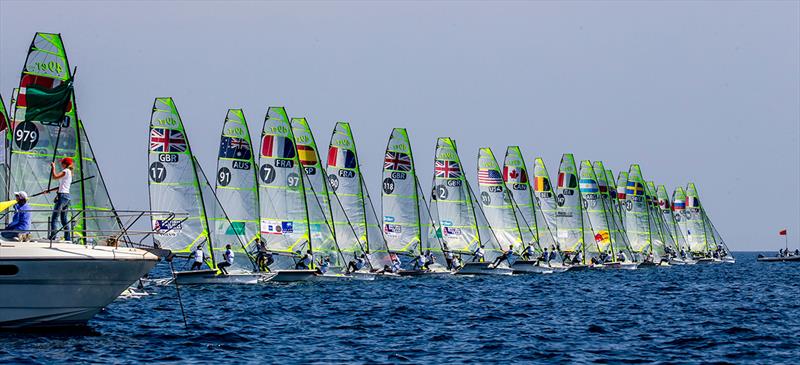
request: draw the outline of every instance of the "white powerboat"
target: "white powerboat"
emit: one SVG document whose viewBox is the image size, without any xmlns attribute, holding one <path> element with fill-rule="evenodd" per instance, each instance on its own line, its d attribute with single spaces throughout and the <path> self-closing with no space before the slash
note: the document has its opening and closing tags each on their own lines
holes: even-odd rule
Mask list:
<svg viewBox="0 0 800 365">
<path fill-rule="evenodd" d="M 118 248 L 107 246 L 87 246 L 64 242 L 16 242 L 0 240 L 0 293 L 0 328 L 11 328 L 49 326 L 67 326 L 84 324 L 151 269 L 159 260 L 157 256 L 144 250 L 129 248 Z"/>
</svg>

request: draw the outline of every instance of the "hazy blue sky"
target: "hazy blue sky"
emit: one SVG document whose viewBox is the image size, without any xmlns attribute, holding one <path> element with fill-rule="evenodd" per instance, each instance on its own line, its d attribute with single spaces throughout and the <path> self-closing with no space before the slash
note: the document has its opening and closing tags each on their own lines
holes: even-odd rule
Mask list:
<svg viewBox="0 0 800 365">
<path fill-rule="evenodd" d="M 117 207 L 147 209 L 147 128 L 154 96 L 174 96 L 196 154 L 209 174 L 214 171 L 220 128 L 227 108 L 243 107 L 254 135 L 258 135 L 268 105 L 284 105 L 292 116 L 308 116 L 319 145 L 327 145 L 335 121 L 351 121 L 370 190 L 378 197 L 383 153 L 391 127 L 408 127 L 423 184 L 430 181 L 436 136 L 451 136 L 458 141 L 461 157 L 473 179 L 478 147 L 489 146 L 501 160 L 508 144 L 520 145 L 529 162 L 540 154 L 554 175 L 562 152 L 574 152 L 576 159 L 600 159 L 616 172 L 634 162 L 641 164 L 645 177 L 672 188 L 693 180 L 712 219 L 733 249 L 776 249 L 784 244 L 777 231 L 787 226 L 796 248 L 800 227 L 800 6 L 797 1 L 765 2 L 532 2 L 487 3 L 479 2 L 340 3 L 304 2 L 41 2 L 1 0 L 0 5 L 0 90 L 7 101 L 18 79 L 30 41 L 36 31 L 61 32 L 72 64 L 78 67 L 76 86 L 79 107 Z"/>
</svg>

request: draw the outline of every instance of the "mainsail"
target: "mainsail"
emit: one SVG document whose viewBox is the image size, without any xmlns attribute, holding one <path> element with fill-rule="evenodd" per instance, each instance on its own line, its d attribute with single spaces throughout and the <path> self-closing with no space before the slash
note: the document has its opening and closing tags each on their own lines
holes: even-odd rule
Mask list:
<svg viewBox="0 0 800 365">
<path fill-rule="evenodd" d="M 598 170 L 602 172 L 602 179 L 595 173 L 595 169 L 591 162 L 587 160 L 582 160 L 579 175 L 580 173 L 579 187 L 585 211 L 592 231 L 595 243 L 587 242 L 587 251 L 595 253 L 606 253 L 614 257 L 614 251 L 612 247 L 614 224 L 613 217 L 609 216 L 611 212 L 607 210 L 607 186 L 605 180 L 605 173 L 603 169 Z"/>
<path fill-rule="evenodd" d="M 611 242 L 612 261 L 616 261 L 619 257 L 619 253 L 623 253 L 630 258 L 630 247 L 624 229 L 624 225 L 619 214 L 619 206 L 617 198 L 617 189 L 612 171 L 606 169 L 602 161 L 595 161 L 593 165 L 595 173 L 598 179 L 599 188 L 604 202 L 607 222 L 609 226 Z"/>
<path fill-rule="evenodd" d="M 517 251 L 521 251 L 523 244 L 531 242 L 523 240 L 514 202 L 509 190 L 505 188 L 504 178 L 496 159 L 490 148 L 480 148 L 478 156 L 478 181 L 481 205 L 489 226 L 495 237 L 503 248 L 515 247 Z"/>
<path fill-rule="evenodd" d="M 383 230 L 389 251 L 408 256 L 414 256 L 422 254 L 429 250 L 433 253 L 441 255 L 442 251 L 440 239 L 441 231 L 434 228 L 424 198 L 424 194 L 418 179 L 410 141 L 406 129 L 402 128 L 394 128 L 391 133 L 386 149 L 384 158 L 382 188 L 382 204 Z"/>
<path fill-rule="evenodd" d="M 335 196 L 341 204 L 342 210 L 334 209 L 333 213 L 334 223 L 338 238 L 340 233 L 355 231 L 357 239 L 351 239 L 346 242 L 339 241 L 339 245 L 344 255 L 354 257 L 366 252 L 374 269 L 390 263 L 388 256 L 388 249 L 381 228 L 362 175 L 357 153 L 356 144 L 349 123 L 343 122 L 338 122 L 333 130 L 328 151 L 327 162 L 328 181 Z"/>
<path fill-rule="evenodd" d="M 98 233 L 106 233 L 121 226 L 112 204 L 83 125 L 77 114 L 75 98 L 73 91 L 73 79 L 60 34 L 36 33 L 29 49 L 19 86 L 14 96 L 14 111 L 12 125 L 12 140 L 9 146 L 9 191 L 20 190 L 39 191 L 51 188 L 57 183 L 50 176 L 50 163 L 66 157 L 74 159 L 74 181 L 71 190 L 71 209 L 78 212 L 71 213 L 75 218 L 73 241 L 91 239 Z M 29 198 L 29 203 L 37 212 L 33 213 L 33 230 L 46 231 L 52 203 L 52 195 L 45 194 Z"/>
<path fill-rule="evenodd" d="M 546 248 L 555 247 L 555 239 L 552 231 L 548 226 L 539 203 L 540 199 L 535 194 L 543 193 L 552 202 L 552 194 L 548 195 L 544 190 L 545 177 L 539 178 L 534 176 L 534 182 L 541 191 L 535 192 L 528 175 L 528 170 L 519 146 L 508 146 L 506 153 L 503 170 L 503 175 L 506 185 L 513 198 L 524 243 L 532 246 L 537 253 Z"/>
<path fill-rule="evenodd" d="M 693 252 L 708 252 L 715 251 L 717 247 L 714 242 L 713 237 L 709 237 L 711 232 L 703 213 L 702 207 L 696 187 L 693 183 L 688 183 L 686 190 L 686 196 L 684 216 L 686 220 L 687 230 L 687 241 L 690 247 Z"/>
<path fill-rule="evenodd" d="M 173 212 L 185 216 L 185 219 L 174 218 L 166 213 L 152 216 L 152 223 L 155 233 L 153 238 L 155 246 L 171 250 L 174 253 L 188 253 L 200 246 L 204 251 L 211 250 L 210 267 L 215 267 L 212 238 L 205 203 L 204 190 L 201 186 L 200 177 L 183 124 L 172 97 L 156 98 L 153 106 L 149 130 L 148 175 L 150 207 L 152 211 Z"/>
<path fill-rule="evenodd" d="M 680 251 L 688 252 L 689 250 L 682 232 L 680 230 L 673 214 L 673 206 L 665 186 L 663 185 L 658 185 L 656 192 L 659 207 L 665 227 L 665 231 L 670 235 L 675 246 L 676 252 L 682 252 Z"/>
<path fill-rule="evenodd" d="M 569 253 L 580 251 L 585 251 L 584 242 L 584 236 L 583 213 L 578 181 L 578 172 L 572 154 L 567 153 L 563 155 L 561 160 L 556 191 L 557 212 L 556 216 L 557 222 L 557 237 L 561 251 Z"/>
<path fill-rule="evenodd" d="M 487 236 L 491 234 L 485 231 L 483 238 L 479 227 L 483 222 L 479 221 L 474 203 L 475 199 L 466 180 L 455 142 L 451 138 L 441 137 L 437 141 L 434 165 L 433 191 L 431 206 L 435 216 L 435 220 L 441 229 L 443 242 L 451 252 L 460 255 L 471 255 L 476 248 L 482 244 L 486 247 L 486 259 L 492 259 L 498 255 L 500 250 L 496 243 Z"/>
<path fill-rule="evenodd" d="M 6 111 L 4 101 L 1 94 L 0 97 L 0 133 L 2 133 L 2 137 L 0 140 L 0 146 L 1 150 L 0 155 L 0 186 L 2 187 L 0 191 L 0 200 L 4 201 L 8 199 L 9 192 L 8 187 L 9 182 L 8 179 L 9 176 L 8 163 L 9 144 L 11 135 L 10 132 L 8 115 Z"/>
<path fill-rule="evenodd" d="M 624 171 L 620 171 L 616 183 L 616 197 L 618 208 L 618 212 L 623 229 L 626 229 L 625 221 L 626 219 L 627 206 L 626 202 L 627 194 L 628 172 Z"/>
<path fill-rule="evenodd" d="M 646 198 L 646 192 L 644 180 L 638 165 L 634 164 L 629 169 L 626 186 L 625 197 L 625 227 L 632 250 L 636 253 L 646 254 L 653 253 L 653 233 L 651 229 L 651 214 L 649 204 Z"/>
<path fill-rule="evenodd" d="M 224 252 L 225 248 L 224 244 L 232 243 L 232 250 L 237 253 L 237 257 L 245 257 L 254 250 L 256 240 L 260 237 L 259 222 L 259 204 L 256 167 L 253 151 L 250 132 L 242 109 L 228 109 L 221 133 L 216 173 L 215 195 L 223 205 L 227 217 L 219 212 L 209 215 L 212 231 L 219 235 L 220 239 L 215 242 L 215 250 Z M 233 266 L 248 269 L 253 269 L 251 265 L 244 260 L 236 260 Z M 215 255 L 221 257 L 223 253 L 219 252 Z"/>
<path fill-rule="evenodd" d="M 339 270 L 344 270 L 346 266 L 346 261 L 340 249 L 358 242 L 352 228 L 338 229 L 333 224 L 334 211 L 342 212 L 341 205 L 336 197 L 331 198 L 326 171 L 323 166 L 315 140 L 309 124 L 306 118 L 292 118 L 291 123 L 296 145 L 297 155 L 305 177 L 304 182 L 305 193 L 311 220 L 312 228 L 318 225 L 322 228 L 326 227 L 324 235 L 322 229 L 314 244 L 314 252 L 331 259 L 331 265 Z"/>
<path fill-rule="evenodd" d="M 686 195 L 685 191 L 682 187 L 678 187 L 673 191 L 672 207 L 673 215 L 677 232 L 678 232 L 680 237 L 684 240 L 685 248 L 688 252 L 704 252 L 705 248 L 697 247 L 697 249 L 693 248 L 688 239 L 687 233 L 689 233 L 688 226 L 688 222 L 686 212 Z"/>
<path fill-rule="evenodd" d="M 289 119 L 283 107 L 270 107 L 267 112 L 261 134 L 261 144 L 258 162 L 259 166 L 260 232 L 268 250 L 276 254 L 275 262 L 270 268 L 277 270 L 294 269 L 295 259 L 305 251 L 313 249 L 315 235 L 311 233 L 311 222 L 308 210 L 304 173 L 297 154 L 294 136 Z M 319 229 L 323 222 L 317 222 Z"/>
<path fill-rule="evenodd" d="M 533 185 L 534 195 L 536 203 L 540 210 L 543 217 L 543 225 L 547 227 L 553 240 L 549 247 L 551 251 L 559 247 L 557 238 L 555 236 L 557 229 L 557 204 L 548 172 L 542 158 L 538 156 L 534 162 Z"/>
</svg>

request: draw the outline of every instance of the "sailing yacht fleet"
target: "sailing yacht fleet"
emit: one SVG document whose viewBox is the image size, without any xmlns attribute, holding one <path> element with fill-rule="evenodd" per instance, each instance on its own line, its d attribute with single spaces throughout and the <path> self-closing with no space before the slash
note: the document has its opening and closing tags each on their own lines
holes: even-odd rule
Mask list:
<svg viewBox="0 0 800 365">
<path fill-rule="evenodd" d="M 196 159 L 186 128 L 172 97 L 155 97 L 151 113 L 148 143 L 148 180 L 150 211 L 139 214 L 150 218 L 151 228 L 138 243 L 128 238 L 130 227 L 114 207 L 88 139 L 84 122 L 78 117 L 73 87 L 75 73 L 71 69 L 59 34 L 37 33 L 30 48 L 20 82 L 11 99 L 11 118 L 2 110 L 3 143 L 2 178 L 4 199 L 10 191 L 47 189 L 53 184 L 46 167 L 57 158 L 71 157 L 78 161 L 73 192 L 73 240 L 56 244 L 69 246 L 64 255 L 81 248 L 90 262 L 92 249 L 97 251 L 97 260 L 110 260 L 122 276 L 107 294 L 118 293 L 153 267 L 157 253 L 171 262 L 178 256 L 198 260 L 199 271 L 171 265 L 174 282 L 182 284 L 251 284 L 266 281 L 370 280 L 407 276 L 542 274 L 591 269 L 633 269 L 736 261 L 711 222 L 694 184 L 676 188 L 670 197 L 665 186 L 646 180 L 638 164 L 616 175 L 600 161 L 578 160 L 571 154 L 563 154 L 553 183 L 541 156 L 528 161 L 519 146 L 509 146 L 501 160 L 490 147 L 479 148 L 474 170 L 465 163 L 453 137 L 438 137 L 431 167 L 415 158 L 407 129 L 391 129 L 384 154 L 381 187 L 371 192 L 364 176 L 351 124 L 337 122 L 326 147 L 318 145 L 308 119 L 290 116 L 283 106 L 268 107 L 257 139 L 254 139 L 242 109 L 230 109 L 223 115 L 216 170 L 208 175 Z M 46 194 L 32 198 L 30 204 L 36 208 L 32 243 L 4 242 L 0 254 L 0 286 L 27 272 L 20 266 L 6 270 L 6 245 L 29 245 L 25 252 L 34 255 L 33 247 L 56 247 L 52 241 L 39 241 L 34 232 L 46 232 L 52 203 Z M 418 170 L 433 167 L 432 184 L 421 183 Z M 89 317 L 102 305 L 89 308 Z M 7 319 L 22 324 L 25 318 Z M 122 242 L 131 247 L 116 248 Z"/>
</svg>

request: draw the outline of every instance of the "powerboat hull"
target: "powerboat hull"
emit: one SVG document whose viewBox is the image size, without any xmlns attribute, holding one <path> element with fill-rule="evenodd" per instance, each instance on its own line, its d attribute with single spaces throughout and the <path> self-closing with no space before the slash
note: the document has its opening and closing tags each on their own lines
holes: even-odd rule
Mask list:
<svg viewBox="0 0 800 365">
<path fill-rule="evenodd" d="M 795 256 L 781 257 L 757 257 L 757 261 L 762 262 L 800 262 L 800 256 L 796 255 Z"/>
<path fill-rule="evenodd" d="M 113 301 L 131 285 L 148 272 L 158 261 L 158 257 L 144 250 L 103 246 L 95 247 L 66 243 L 27 242 L 23 243 L 2 241 L 0 253 L 0 297 L 0 327 L 4 328 L 72 326 L 85 324 L 99 311 Z"/>
<path fill-rule="evenodd" d="M 484 262 L 478 263 L 465 263 L 462 268 L 455 272 L 456 275 L 513 275 L 514 269 L 507 267 L 498 267 L 494 268 L 490 267 L 490 263 Z"/>
</svg>

